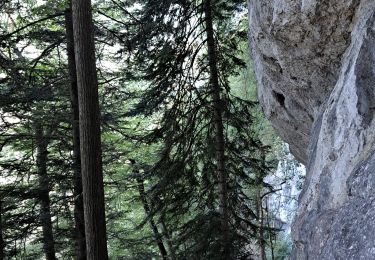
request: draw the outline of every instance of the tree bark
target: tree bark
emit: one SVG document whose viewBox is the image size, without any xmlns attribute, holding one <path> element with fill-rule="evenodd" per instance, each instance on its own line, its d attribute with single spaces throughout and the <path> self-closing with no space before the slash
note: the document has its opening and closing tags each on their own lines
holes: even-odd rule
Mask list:
<svg viewBox="0 0 375 260">
<path fill-rule="evenodd" d="M 49 195 L 50 183 L 49 178 L 47 172 L 47 168 L 48 150 L 47 150 L 49 139 L 44 133 L 42 125 L 36 122 L 35 131 L 35 141 L 37 149 L 36 162 L 37 170 L 39 181 L 39 190 L 40 212 L 40 219 L 42 227 L 43 239 L 43 247 L 46 259 L 49 260 L 56 260 L 54 244 L 53 228 L 51 218 L 50 199 Z"/>
<path fill-rule="evenodd" d="M 231 252 L 229 223 L 228 206 L 227 175 L 225 167 L 225 147 L 224 130 L 222 116 L 221 88 L 219 82 L 219 78 L 217 62 L 216 44 L 215 43 L 213 26 L 212 7 L 211 0 L 206 0 L 204 4 L 205 21 L 207 42 L 209 67 L 210 71 L 210 79 L 211 93 L 213 104 L 213 119 L 216 132 L 215 133 L 215 143 L 217 170 L 219 193 L 219 204 L 221 215 L 222 241 L 223 259 L 230 259 Z"/>
<path fill-rule="evenodd" d="M 100 123 L 100 116 L 98 94 L 98 83 L 96 71 L 96 64 L 91 5 L 90 0 L 75 0 L 72 5 L 74 42 L 79 106 L 80 147 L 84 210 L 87 259 L 94 260 L 104 260 L 108 259 L 106 235 L 105 210 L 101 148 Z"/>
<path fill-rule="evenodd" d="M 74 189 L 73 191 L 75 200 L 74 201 L 75 238 L 75 249 L 76 259 L 81 260 L 86 260 L 86 244 L 85 233 L 84 214 L 82 190 L 81 168 L 80 151 L 79 124 L 79 113 L 78 98 L 77 79 L 75 59 L 74 48 L 74 43 L 73 26 L 71 6 L 73 2 L 69 1 L 69 8 L 65 12 L 65 21 L 67 45 L 68 64 L 70 80 L 70 96 L 72 119 L 73 153 L 73 159 Z"/>
</svg>

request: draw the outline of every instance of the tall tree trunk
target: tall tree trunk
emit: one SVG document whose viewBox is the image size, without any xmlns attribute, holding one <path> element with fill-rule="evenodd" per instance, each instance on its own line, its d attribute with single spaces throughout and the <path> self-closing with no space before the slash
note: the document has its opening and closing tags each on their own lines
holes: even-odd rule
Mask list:
<svg viewBox="0 0 375 260">
<path fill-rule="evenodd" d="M 211 92 L 213 104 L 213 119 L 216 131 L 215 134 L 215 144 L 218 182 L 219 188 L 219 198 L 221 217 L 222 239 L 223 255 L 223 259 L 230 259 L 231 252 L 229 222 L 228 202 L 227 179 L 227 175 L 225 167 L 225 147 L 224 130 L 222 116 L 221 88 L 219 82 L 219 78 L 217 62 L 216 44 L 215 43 L 213 26 L 212 7 L 211 0 L 206 0 L 204 6 L 205 19 L 208 55 L 210 74 L 210 78 Z"/>
<path fill-rule="evenodd" d="M 56 260 L 55 253 L 54 242 L 52 221 L 51 220 L 51 213 L 50 204 L 49 189 L 50 183 L 49 178 L 47 172 L 47 160 L 48 152 L 47 148 L 49 140 L 48 136 L 44 134 L 43 128 L 40 123 L 36 123 L 35 130 L 35 141 L 37 149 L 36 162 L 38 174 L 39 182 L 39 190 L 40 212 L 40 220 L 42 225 L 43 241 L 43 247 L 46 259 L 49 260 Z"/>
<path fill-rule="evenodd" d="M 136 170 L 134 170 L 134 172 L 138 186 L 138 190 L 140 197 L 146 216 L 148 217 L 151 211 L 150 208 L 145 192 L 144 184 L 144 180 L 140 173 Z M 152 217 L 149 218 L 149 223 L 151 228 L 154 235 L 154 237 L 160 252 L 160 254 L 163 260 L 167 260 L 168 258 L 167 252 L 163 243 L 161 234 L 160 233 L 157 226 Z M 134 168 L 135 166 L 135 161 L 131 160 Z"/>
<path fill-rule="evenodd" d="M 96 64 L 91 5 L 90 0 L 75 0 L 72 4 L 75 57 L 77 78 L 79 109 L 80 143 L 82 180 L 86 239 L 87 259 L 94 260 L 104 260 L 108 259 L 107 247 L 105 214 L 104 193 L 101 148 L 100 123 L 100 117 L 98 93 L 98 84 L 96 70 Z"/>
<path fill-rule="evenodd" d="M 86 260 L 86 244 L 85 233 L 84 214 L 82 190 L 81 168 L 80 151 L 79 126 L 79 113 L 78 98 L 77 79 L 75 59 L 74 48 L 74 43 L 73 26 L 71 6 L 73 2 L 69 1 L 69 9 L 66 10 L 65 15 L 65 21 L 67 45 L 68 64 L 70 80 L 70 96 L 72 119 L 73 150 L 73 162 L 74 184 L 74 209 L 75 231 L 75 243 L 76 259 L 81 260 Z"/>
</svg>

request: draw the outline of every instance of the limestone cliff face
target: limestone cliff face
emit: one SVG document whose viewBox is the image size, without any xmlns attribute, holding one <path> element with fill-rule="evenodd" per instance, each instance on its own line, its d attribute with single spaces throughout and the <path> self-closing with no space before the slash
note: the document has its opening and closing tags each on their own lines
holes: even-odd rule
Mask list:
<svg viewBox="0 0 375 260">
<path fill-rule="evenodd" d="M 293 226 L 293 238 L 295 242 L 293 259 L 375 259 L 375 119 L 375 29 L 375 0 L 249 0 L 250 39 L 253 52 L 254 65 L 259 87 L 259 97 L 265 112 L 282 138 L 290 144 L 292 151 L 300 161 L 308 166 L 307 179 L 300 197 L 298 213 Z"/>
</svg>

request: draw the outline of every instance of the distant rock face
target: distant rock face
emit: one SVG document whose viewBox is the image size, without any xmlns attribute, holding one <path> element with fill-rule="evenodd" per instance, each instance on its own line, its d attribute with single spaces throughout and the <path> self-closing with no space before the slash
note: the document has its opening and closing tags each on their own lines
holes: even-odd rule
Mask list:
<svg viewBox="0 0 375 260">
<path fill-rule="evenodd" d="M 253 60 L 259 88 L 259 97 L 266 114 L 281 137 L 290 144 L 292 151 L 299 160 L 308 166 L 307 178 L 300 196 L 298 213 L 293 226 L 294 251 L 292 259 L 375 259 L 375 65 L 375 0 L 249 0 L 250 39 L 253 52 Z"/>
</svg>

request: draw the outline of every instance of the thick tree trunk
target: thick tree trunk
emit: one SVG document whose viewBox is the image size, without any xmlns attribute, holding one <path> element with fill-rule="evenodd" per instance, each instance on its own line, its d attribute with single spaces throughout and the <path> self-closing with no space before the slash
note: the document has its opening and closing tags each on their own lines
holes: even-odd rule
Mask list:
<svg viewBox="0 0 375 260">
<path fill-rule="evenodd" d="M 76 259 L 81 260 L 86 260 L 86 244 L 85 233 L 84 214 L 82 190 L 81 168 L 80 151 L 79 126 L 79 113 L 78 98 L 77 79 L 75 59 L 74 48 L 74 41 L 73 28 L 72 13 L 71 8 L 72 4 L 69 0 L 69 9 L 66 10 L 65 15 L 65 21 L 67 45 L 68 64 L 70 80 L 70 89 L 72 117 L 73 152 L 74 193 L 74 209 L 75 231 L 75 243 Z"/>
<path fill-rule="evenodd" d="M 223 122 L 222 118 L 221 97 L 221 88 L 219 82 L 219 77 L 217 63 L 217 59 L 216 46 L 214 36 L 211 0 L 206 0 L 204 7 L 206 31 L 207 40 L 208 56 L 210 72 L 210 78 L 211 92 L 213 104 L 213 118 L 215 129 L 216 140 L 215 147 L 216 151 L 217 171 L 219 190 L 219 198 L 221 217 L 222 240 L 223 254 L 223 259 L 230 259 L 231 252 L 229 223 L 228 206 L 227 177 L 225 166 L 225 144 Z"/>
<path fill-rule="evenodd" d="M 47 160 L 48 152 L 47 148 L 48 144 L 48 137 L 44 135 L 43 127 L 38 123 L 36 123 L 35 130 L 35 141 L 37 149 L 36 162 L 39 181 L 39 190 L 40 212 L 40 219 L 42 227 L 43 239 L 43 247 L 45 254 L 47 260 L 56 260 L 55 253 L 54 242 L 52 221 L 51 220 L 51 212 L 50 205 L 49 188 L 50 184 L 49 179 L 47 172 Z"/>
<path fill-rule="evenodd" d="M 80 141 L 81 163 L 84 209 L 87 259 L 94 260 L 104 260 L 108 259 L 106 235 L 106 227 L 103 180 L 101 148 L 100 123 L 100 116 L 98 94 L 98 86 L 96 70 L 96 66 L 91 5 L 90 0 L 74 0 L 72 6 L 73 18 L 74 43 L 77 78 L 79 109 Z"/>
</svg>

